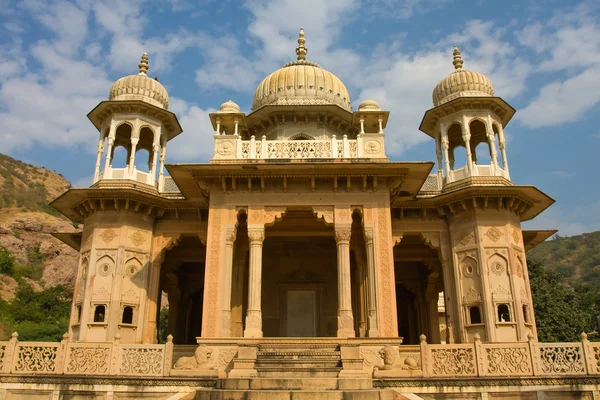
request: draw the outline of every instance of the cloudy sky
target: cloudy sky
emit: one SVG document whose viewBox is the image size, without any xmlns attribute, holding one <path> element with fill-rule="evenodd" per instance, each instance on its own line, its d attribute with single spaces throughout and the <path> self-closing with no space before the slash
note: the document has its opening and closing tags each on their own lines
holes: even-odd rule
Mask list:
<svg viewBox="0 0 600 400">
<path fill-rule="evenodd" d="M 185 132 L 169 144 L 167 162 L 207 162 L 212 152 L 212 133 L 207 114 L 231 98 L 248 113 L 256 86 L 265 75 L 294 59 L 298 28 L 305 27 L 309 60 L 317 62 L 341 78 L 350 91 L 354 109 L 364 99 L 373 98 L 392 113 L 386 132 L 387 153 L 393 161 L 435 160 L 434 142 L 417 129 L 424 112 L 431 107 L 431 91 L 437 82 L 452 71 L 452 46 L 460 46 L 467 69 L 479 71 L 491 78 L 497 93 L 519 111 L 505 130 L 508 137 L 507 151 L 512 180 L 518 184 L 534 184 L 558 201 L 527 228 L 558 228 L 564 236 L 600 229 L 600 186 L 598 154 L 600 149 L 600 1 L 473 0 L 215 0 L 0 0 L 0 151 L 19 159 L 58 171 L 77 186 L 89 185 L 94 168 L 97 133 L 85 115 L 100 101 L 106 99 L 113 80 L 136 72 L 142 51 L 150 55 L 150 76 L 157 76 L 170 93 L 170 109 L 176 113 Z"/>
</svg>

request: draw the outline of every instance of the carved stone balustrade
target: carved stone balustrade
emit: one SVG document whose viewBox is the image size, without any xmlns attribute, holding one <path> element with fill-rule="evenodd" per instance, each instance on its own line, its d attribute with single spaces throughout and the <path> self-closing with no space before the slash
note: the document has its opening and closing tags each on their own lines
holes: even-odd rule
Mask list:
<svg viewBox="0 0 600 400">
<path fill-rule="evenodd" d="M 428 344 L 422 335 L 420 345 L 401 345 L 401 338 L 329 338 L 307 339 L 309 343 L 337 345 L 341 349 L 355 348 L 357 356 L 351 360 L 353 374 L 362 361 L 363 372 L 375 378 L 437 377 L 441 378 L 500 377 L 600 376 L 600 343 L 592 343 L 587 340 L 587 335 L 582 334 L 582 341 L 573 343 L 539 343 L 532 339 L 527 342 L 503 343 L 482 343 L 477 336 L 474 343 L 456 344 Z M 240 348 L 260 347 L 262 343 L 281 343 L 289 348 L 285 338 L 229 338 L 199 339 L 199 346 L 174 346 L 170 336 L 166 344 L 122 344 L 118 335 L 113 342 L 71 342 L 66 334 L 61 342 L 18 342 L 16 332 L 9 342 L 0 342 L 0 375 L 76 375 L 99 376 L 164 377 L 174 376 L 227 377 L 235 368 L 238 360 Z"/>
<path fill-rule="evenodd" d="M 214 155 L 211 162 L 220 162 L 238 160 L 277 159 L 355 159 L 359 158 L 370 159 L 386 159 L 383 134 L 363 134 L 354 139 L 349 139 L 345 134 L 342 139 L 338 139 L 333 135 L 331 139 L 319 140 L 267 140 L 265 136 L 257 140 L 253 135 L 250 140 L 242 140 L 240 135 L 215 135 L 215 142 Z"/>
</svg>

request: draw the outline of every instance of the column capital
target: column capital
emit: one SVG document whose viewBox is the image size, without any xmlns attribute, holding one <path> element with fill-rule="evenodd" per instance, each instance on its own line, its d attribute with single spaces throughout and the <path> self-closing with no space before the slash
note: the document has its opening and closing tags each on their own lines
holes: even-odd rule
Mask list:
<svg viewBox="0 0 600 400">
<path fill-rule="evenodd" d="M 227 227 L 229 228 L 225 228 L 225 240 L 227 244 L 229 244 L 233 245 L 236 239 L 237 231 L 237 227 Z"/>
<path fill-rule="evenodd" d="M 337 244 L 345 243 L 349 243 L 351 235 L 351 229 L 352 228 L 349 227 L 345 228 L 336 228 L 335 231 L 335 239 Z"/>
<path fill-rule="evenodd" d="M 374 234 L 374 228 L 372 227 L 365 227 L 364 230 L 364 237 L 366 244 L 369 244 L 373 242 Z"/>
<path fill-rule="evenodd" d="M 264 226 L 259 228 L 248 228 L 248 236 L 250 244 L 262 244 L 264 240 L 265 236 Z"/>
</svg>

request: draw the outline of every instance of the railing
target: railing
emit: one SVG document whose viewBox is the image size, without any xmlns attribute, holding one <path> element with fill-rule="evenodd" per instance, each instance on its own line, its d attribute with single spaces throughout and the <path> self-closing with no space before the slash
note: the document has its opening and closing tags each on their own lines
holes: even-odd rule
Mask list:
<svg viewBox="0 0 600 400">
<path fill-rule="evenodd" d="M 347 158 L 385 158 L 383 134 L 363 134 L 354 139 L 349 139 L 345 134 L 340 141 L 334 134 L 331 139 L 319 140 L 267 140 L 265 136 L 258 140 L 253 136 L 248 140 L 243 140 L 237 135 L 215 135 L 215 147 L 213 160 L 241 160 L 264 159 L 324 159 Z"/>
<path fill-rule="evenodd" d="M 510 180 L 509 174 L 503 169 L 492 164 L 486 165 L 480 165 L 474 164 L 472 169 L 470 169 L 466 166 L 462 168 L 451 170 L 448 174 L 446 178 L 446 183 L 450 183 L 474 176 L 485 177 L 503 177 Z"/>
<path fill-rule="evenodd" d="M 526 342 L 504 343 L 482 343 L 477 335 L 474 343 L 458 344 L 428 344 L 422 334 L 420 344 L 411 346 L 393 344 L 390 338 L 387 345 L 380 344 L 382 339 L 355 338 L 356 343 L 340 343 L 341 347 L 348 345 L 352 348 L 361 348 L 357 358 L 364 361 L 358 368 L 369 374 L 374 373 L 375 378 L 382 376 L 461 377 L 522 377 L 533 376 L 546 377 L 600 375 L 600 343 L 591 343 L 583 333 L 581 342 L 569 343 L 539 343 L 531 338 Z M 220 343 L 218 338 L 213 338 L 198 347 L 190 346 L 178 346 L 174 353 L 182 357 L 178 360 L 173 360 L 174 348 L 170 335 L 166 344 L 122 344 L 118 334 L 113 342 L 71 342 L 66 334 L 61 342 L 18 342 L 16 332 L 8 342 L 0 342 L 0 374 L 29 375 L 56 375 L 121 376 L 156 377 L 176 375 L 206 376 L 207 371 L 214 375 L 217 371 L 229 373 L 243 344 L 238 345 L 231 341 Z"/>
<path fill-rule="evenodd" d="M 114 168 L 110 167 L 110 168 L 100 172 L 96 181 L 103 179 L 127 179 L 146 184 L 150 185 L 154 185 L 154 180 L 151 174 L 146 172 L 136 170 L 135 168 L 131 173 L 128 168 Z"/>
</svg>

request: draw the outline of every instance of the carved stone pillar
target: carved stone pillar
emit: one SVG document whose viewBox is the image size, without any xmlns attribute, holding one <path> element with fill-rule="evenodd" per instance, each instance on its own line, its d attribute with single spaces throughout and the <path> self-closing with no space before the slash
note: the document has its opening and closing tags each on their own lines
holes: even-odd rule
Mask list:
<svg viewBox="0 0 600 400">
<path fill-rule="evenodd" d="M 99 174 L 100 170 L 102 153 L 103 153 L 104 149 L 104 138 L 103 133 L 101 133 L 97 148 L 97 157 L 95 167 L 95 171 L 94 175 L 93 182 L 94 183 L 99 180 Z"/>
<path fill-rule="evenodd" d="M 350 252 L 350 242 L 351 230 L 349 226 L 348 228 L 336 228 L 335 236 L 337 247 L 338 286 L 338 324 L 337 337 L 354 337 L 355 335 L 352 309 L 351 294 Z"/>
<path fill-rule="evenodd" d="M 135 157 L 137 146 L 139 139 L 135 137 L 131 137 L 131 148 L 128 166 L 128 174 L 132 174 L 135 169 Z M 139 131 L 138 134 L 139 136 Z"/>
<path fill-rule="evenodd" d="M 428 317 L 429 333 L 430 343 L 434 343 L 437 344 L 441 343 L 439 324 L 438 305 L 439 296 L 436 287 L 436 283 L 430 283 L 427 288 L 425 293 L 426 297 L 427 311 Z"/>
<path fill-rule="evenodd" d="M 368 331 L 367 333 L 368 337 L 376 337 L 380 336 L 377 305 L 377 277 L 375 264 L 374 243 L 374 237 L 373 228 L 365 228 L 364 235 L 366 245 L 367 265 L 367 272 L 368 292 L 367 296 L 368 314 Z"/>
<path fill-rule="evenodd" d="M 248 293 L 248 304 L 244 334 L 244 337 L 262 337 L 263 333 L 262 328 L 261 293 L 262 265 L 262 248 L 265 235 L 263 226 L 258 228 L 248 228 L 248 234 L 250 249 Z"/>
<path fill-rule="evenodd" d="M 237 229 L 236 227 L 230 227 L 225 229 L 225 249 L 223 261 L 223 275 L 221 291 L 222 295 L 221 335 L 224 337 L 231 337 L 231 297 L 232 279 L 233 259 L 234 245 L 236 237 Z"/>
</svg>

